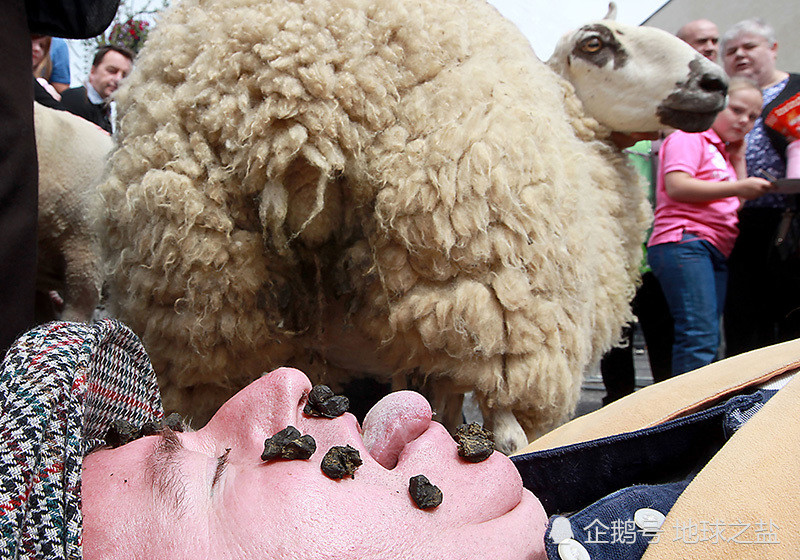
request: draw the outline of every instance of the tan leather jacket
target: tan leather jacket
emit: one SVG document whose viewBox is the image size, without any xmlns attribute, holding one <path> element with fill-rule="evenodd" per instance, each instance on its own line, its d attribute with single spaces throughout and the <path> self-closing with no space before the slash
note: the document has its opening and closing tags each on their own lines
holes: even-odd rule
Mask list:
<svg viewBox="0 0 800 560">
<path fill-rule="evenodd" d="M 751 420 L 738 430 L 692 481 L 669 512 L 659 542 L 650 544 L 642 560 L 693 559 L 739 560 L 771 558 L 798 558 L 800 542 L 800 375 L 795 375 Z M 643 389 L 590 414 L 577 418 L 533 442 L 521 452 L 537 451 L 585 441 L 653 426 L 716 404 L 748 388 L 800 369 L 800 339 L 758 350 L 724 360 Z M 670 528 L 700 521 L 730 525 L 773 521 L 774 543 L 746 544 L 732 540 L 712 539 L 699 542 L 675 537 L 676 532 Z"/>
</svg>

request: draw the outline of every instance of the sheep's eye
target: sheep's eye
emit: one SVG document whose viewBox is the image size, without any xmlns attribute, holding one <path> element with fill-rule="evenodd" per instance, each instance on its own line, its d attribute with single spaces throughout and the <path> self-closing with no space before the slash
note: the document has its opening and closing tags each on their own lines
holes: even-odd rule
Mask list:
<svg viewBox="0 0 800 560">
<path fill-rule="evenodd" d="M 590 54 L 598 52 L 603 46 L 602 42 L 598 37 L 593 37 L 585 40 L 581 45 L 581 49 L 584 53 L 588 53 Z"/>
</svg>

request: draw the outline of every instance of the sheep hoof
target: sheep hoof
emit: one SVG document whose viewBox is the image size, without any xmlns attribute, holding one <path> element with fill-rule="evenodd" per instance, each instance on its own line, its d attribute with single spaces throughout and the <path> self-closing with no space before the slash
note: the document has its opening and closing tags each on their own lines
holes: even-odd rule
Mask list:
<svg viewBox="0 0 800 560">
<path fill-rule="evenodd" d="M 484 426 L 493 431 L 494 435 L 495 449 L 506 455 L 510 455 L 523 448 L 529 443 L 524 430 L 512 412 L 506 409 L 493 409 L 489 411 L 484 411 Z"/>
</svg>

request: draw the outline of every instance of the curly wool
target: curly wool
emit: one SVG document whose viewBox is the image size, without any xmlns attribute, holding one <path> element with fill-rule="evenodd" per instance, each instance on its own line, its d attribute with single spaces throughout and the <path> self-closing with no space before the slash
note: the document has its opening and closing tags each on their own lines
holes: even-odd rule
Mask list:
<svg viewBox="0 0 800 560">
<path fill-rule="evenodd" d="M 488 404 L 511 407 L 531 435 L 557 425 L 575 408 L 583 369 L 616 341 L 620 327 L 628 318 L 648 209 L 635 174 L 605 139 L 609 132 L 584 114 L 571 86 L 536 58 L 524 37 L 489 5 L 476 0 L 305 0 L 187 0 L 168 12 L 150 37 L 118 99 L 121 122 L 110 178 L 102 187 L 108 211 L 106 249 L 111 275 L 110 306 L 141 336 L 161 381 L 165 406 L 204 421 L 226 397 L 264 371 L 280 365 L 298 366 L 317 378 L 348 372 L 390 377 L 415 372 L 475 393 Z"/>
</svg>

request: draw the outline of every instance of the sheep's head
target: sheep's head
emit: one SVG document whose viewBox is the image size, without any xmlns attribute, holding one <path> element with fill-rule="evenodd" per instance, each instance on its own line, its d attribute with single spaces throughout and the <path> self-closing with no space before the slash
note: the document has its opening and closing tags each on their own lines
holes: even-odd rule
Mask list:
<svg viewBox="0 0 800 560">
<path fill-rule="evenodd" d="M 620 132 L 649 132 L 668 126 L 695 133 L 708 129 L 719 111 L 726 105 L 727 77 L 720 67 L 704 58 L 687 44 L 666 32 L 655 28 L 630 26 L 607 20 L 586 25 L 563 36 L 548 63 L 558 73 L 572 83 L 587 112 L 605 126 Z"/>
</svg>

